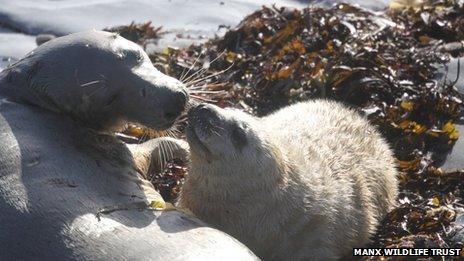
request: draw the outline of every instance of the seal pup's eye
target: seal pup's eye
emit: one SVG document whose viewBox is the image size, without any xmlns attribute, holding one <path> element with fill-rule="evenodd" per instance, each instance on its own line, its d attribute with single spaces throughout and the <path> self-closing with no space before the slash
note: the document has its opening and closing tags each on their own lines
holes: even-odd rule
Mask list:
<svg viewBox="0 0 464 261">
<path fill-rule="evenodd" d="M 246 135 L 243 129 L 238 126 L 235 126 L 231 133 L 231 139 L 234 146 L 239 150 L 240 150 L 245 146 L 246 146 L 248 142 L 247 139 Z"/>
</svg>

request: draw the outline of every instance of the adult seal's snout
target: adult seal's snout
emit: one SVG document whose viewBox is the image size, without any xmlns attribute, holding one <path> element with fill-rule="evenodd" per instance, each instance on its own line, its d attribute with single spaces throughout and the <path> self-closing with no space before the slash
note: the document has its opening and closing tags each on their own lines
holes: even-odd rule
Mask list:
<svg viewBox="0 0 464 261">
<path fill-rule="evenodd" d="M 180 88 L 180 90 L 176 91 L 175 90 L 171 96 L 171 99 L 166 101 L 164 107 L 164 113 L 163 115 L 165 120 L 169 122 L 175 121 L 182 113 L 185 109 L 186 105 L 188 101 L 188 95 L 187 91 L 183 88 Z"/>
</svg>

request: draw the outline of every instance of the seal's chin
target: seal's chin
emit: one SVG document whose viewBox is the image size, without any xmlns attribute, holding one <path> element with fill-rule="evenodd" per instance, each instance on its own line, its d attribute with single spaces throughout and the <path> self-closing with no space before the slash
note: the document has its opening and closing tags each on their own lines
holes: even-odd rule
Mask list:
<svg viewBox="0 0 464 261">
<path fill-rule="evenodd" d="M 128 119 L 127 122 L 139 125 L 157 131 L 161 131 L 166 130 L 170 128 L 175 124 L 176 120 L 177 119 L 168 121 L 160 117 L 154 116 L 151 115 L 147 113 L 146 115 L 142 115 L 137 121 L 131 122 Z"/>
<path fill-rule="evenodd" d="M 186 137 L 192 152 L 199 155 L 201 157 L 208 161 L 211 159 L 211 153 L 209 149 L 207 147 L 201 140 L 198 136 L 195 130 L 195 126 L 194 125 L 193 127 L 191 123 L 187 126 L 186 131 Z"/>
</svg>

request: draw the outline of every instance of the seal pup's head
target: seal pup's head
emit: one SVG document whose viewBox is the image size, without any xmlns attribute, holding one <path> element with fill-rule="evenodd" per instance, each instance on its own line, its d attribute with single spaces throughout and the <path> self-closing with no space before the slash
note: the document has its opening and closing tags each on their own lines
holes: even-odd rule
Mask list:
<svg viewBox="0 0 464 261">
<path fill-rule="evenodd" d="M 155 129 L 165 129 L 171 126 L 184 109 L 188 98 L 187 92 L 184 85 L 179 81 L 160 72 L 153 66 L 148 56 L 140 46 L 114 33 L 93 30 L 69 35 L 50 40 L 37 48 L 25 57 L 0 73 L 0 94 L 60 113 L 66 114 L 88 124 L 93 127 L 103 129 L 118 129 L 128 122 L 137 123 Z"/>
<path fill-rule="evenodd" d="M 281 151 L 272 143 L 270 138 L 268 138 L 266 130 L 260 125 L 259 119 L 239 110 L 231 109 L 222 109 L 216 106 L 208 104 L 200 104 L 190 110 L 188 114 L 189 124 L 186 131 L 188 142 L 190 146 L 190 154 L 192 172 L 198 173 L 202 175 L 207 175 L 214 176 L 221 179 L 226 178 L 234 179 L 238 177 L 246 179 L 256 179 L 256 176 L 271 176 L 275 175 L 282 176 L 285 166 Z"/>
</svg>

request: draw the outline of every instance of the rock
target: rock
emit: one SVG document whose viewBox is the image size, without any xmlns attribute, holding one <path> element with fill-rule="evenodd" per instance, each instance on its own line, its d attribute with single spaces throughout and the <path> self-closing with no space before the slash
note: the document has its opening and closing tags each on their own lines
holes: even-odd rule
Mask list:
<svg viewBox="0 0 464 261">
<path fill-rule="evenodd" d="M 56 36 L 51 34 L 39 34 L 36 38 L 36 44 L 39 46 L 46 42 L 47 42 L 55 38 L 56 38 Z"/>
</svg>

